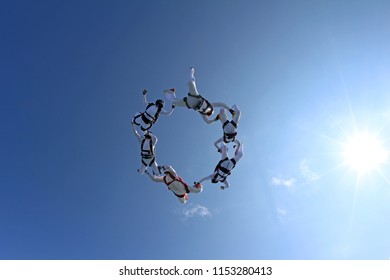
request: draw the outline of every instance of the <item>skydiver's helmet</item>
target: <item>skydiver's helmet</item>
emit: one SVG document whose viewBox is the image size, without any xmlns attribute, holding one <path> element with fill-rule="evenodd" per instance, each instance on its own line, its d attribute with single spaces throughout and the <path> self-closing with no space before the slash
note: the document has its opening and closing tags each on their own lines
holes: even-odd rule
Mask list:
<svg viewBox="0 0 390 280">
<path fill-rule="evenodd" d="M 207 117 L 210 117 L 213 113 L 214 111 L 212 107 L 209 111 L 208 109 L 208 112 L 206 114 Z"/>
<path fill-rule="evenodd" d="M 164 104 L 164 101 L 160 99 L 158 99 L 155 104 L 157 107 L 162 108 L 163 108 Z"/>
<path fill-rule="evenodd" d="M 151 139 L 152 137 L 152 132 L 147 130 L 146 130 L 144 134 L 145 139 Z"/>
<path fill-rule="evenodd" d="M 192 191 L 196 193 L 202 192 L 203 188 L 203 186 L 198 182 L 194 182 L 193 188 L 194 186 L 195 190 Z"/>
<path fill-rule="evenodd" d="M 203 113 L 208 117 L 209 117 L 214 113 L 214 109 L 211 103 L 210 103 L 205 99 L 204 98 L 203 104 L 206 104 L 207 105 L 206 109 L 205 107 Z"/>
</svg>

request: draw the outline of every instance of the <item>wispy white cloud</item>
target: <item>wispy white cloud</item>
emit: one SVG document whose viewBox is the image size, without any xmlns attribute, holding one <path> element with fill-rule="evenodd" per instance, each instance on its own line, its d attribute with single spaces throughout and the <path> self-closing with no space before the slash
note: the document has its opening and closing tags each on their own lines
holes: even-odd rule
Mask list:
<svg viewBox="0 0 390 280">
<path fill-rule="evenodd" d="M 207 207 L 198 204 L 194 205 L 191 204 L 182 210 L 182 214 L 184 217 L 184 219 L 187 219 L 195 217 L 211 217 L 211 213 Z"/>
<path fill-rule="evenodd" d="M 288 214 L 287 210 L 286 210 L 282 208 L 277 208 L 276 211 L 278 219 L 282 222 L 284 222 L 284 220 L 287 214 Z"/>
<path fill-rule="evenodd" d="M 281 208 L 277 208 L 276 211 L 277 214 L 278 212 L 278 217 L 281 218 L 287 215 L 287 211 L 286 210 Z"/>
<path fill-rule="evenodd" d="M 271 179 L 271 183 L 276 186 L 284 186 L 288 188 L 292 187 L 296 183 L 296 179 L 293 177 L 287 178 L 287 179 L 281 176 L 276 176 Z"/>
<path fill-rule="evenodd" d="M 278 215 L 284 216 L 288 213 L 287 212 L 286 210 L 281 208 L 277 208 L 277 211 Z"/>
<path fill-rule="evenodd" d="M 309 165 L 309 161 L 307 160 L 302 160 L 299 166 L 299 169 L 301 174 L 307 182 L 308 180 L 309 182 L 318 180 L 320 177 L 318 174 L 312 171 Z"/>
</svg>

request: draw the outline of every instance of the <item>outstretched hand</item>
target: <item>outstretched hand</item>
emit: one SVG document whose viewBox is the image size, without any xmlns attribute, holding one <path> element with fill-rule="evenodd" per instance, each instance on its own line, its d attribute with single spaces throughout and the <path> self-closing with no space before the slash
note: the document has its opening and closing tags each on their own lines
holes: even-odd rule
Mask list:
<svg viewBox="0 0 390 280">
<path fill-rule="evenodd" d="M 144 95 L 148 94 L 147 93 L 147 89 L 144 89 L 142 93 Z"/>
</svg>

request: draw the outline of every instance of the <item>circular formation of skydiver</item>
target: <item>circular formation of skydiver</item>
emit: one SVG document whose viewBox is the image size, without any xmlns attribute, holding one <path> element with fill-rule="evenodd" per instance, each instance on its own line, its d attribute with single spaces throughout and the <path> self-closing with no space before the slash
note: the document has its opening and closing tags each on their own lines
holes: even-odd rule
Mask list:
<svg viewBox="0 0 390 280">
<path fill-rule="evenodd" d="M 237 138 L 237 129 L 241 114 L 237 104 L 230 107 L 222 102 L 210 102 L 198 92 L 195 81 L 195 70 L 192 66 L 190 69 L 190 79 L 188 83 L 188 95 L 183 98 L 176 98 L 176 89 L 172 88 L 163 91 L 166 97 L 171 103 L 171 107 L 168 111 L 164 109 L 165 103 L 162 99 L 158 99 L 154 103 L 147 100 L 147 89 L 143 90 L 144 101 L 146 105 L 146 109 L 142 112 L 136 113 L 131 122 L 133 132 L 140 144 L 141 152 L 141 167 L 137 170 L 140 175 L 146 174 L 155 182 L 160 182 L 165 184 L 168 188 L 179 200 L 183 204 L 187 202 L 189 193 L 197 193 L 202 192 L 203 188 L 202 181 L 210 180 L 213 184 L 222 183 L 220 187 L 223 190 L 230 187 L 230 183 L 227 179 L 231 172 L 243 155 L 243 145 Z M 171 165 L 158 165 L 156 159 L 155 147 L 158 140 L 157 136 L 152 133 L 151 129 L 157 121 L 160 115 L 170 116 L 176 107 L 186 107 L 199 113 L 204 121 L 208 124 L 221 120 L 222 126 L 223 136 L 214 142 L 214 146 L 221 155 L 221 159 L 217 164 L 213 172 L 209 175 L 195 182 L 192 186 L 187 184 L 177 173 Z M 227 143 L 234 143 L 235 152 L 233 157 L 229 157 Z M 219 113 L 213 119 L 214 108 L 220 108 Z M 231 120 L 229 120 L 227 111 L 231 114 Z"/>
</svg>

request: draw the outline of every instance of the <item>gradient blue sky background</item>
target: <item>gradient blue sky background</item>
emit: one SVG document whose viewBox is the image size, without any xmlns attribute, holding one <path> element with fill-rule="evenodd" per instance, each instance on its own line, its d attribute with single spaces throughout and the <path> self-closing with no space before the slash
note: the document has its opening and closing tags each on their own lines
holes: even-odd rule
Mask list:
<svg viewBox="0 0 390 280">
<path fill-rule="evenodd" d="M 378 135 L 386 149 L 390 149 L 390 2 L 385 0 L 345 1 L 121 1 L 1 1 L 0 9 L 0 259 L 388 259 L 390 255 L 390 183 L 389 163 L 361 178 L 348 166 L 343 165 L 343 143 L 356 131 L 368 130 Z M 140 161 L 138 144 L 130 129 L 131 116 L 144 109 L 141 91 L 148 87 L 150 100 L 161 98 L 163 88 L 175 87 L 181 97 L 187 93 L 188 69 L 195 66 L 198 90 L 212 101 L 223 101 L 230 105 L 236 104 L 243 110 L 238 136 L 245 146 L 245 154 L 230 177 L 231 188 L 222 192 L 217 186 L 206 182 L 203 194 L 191 195 L 189 203 L 183 206 L 165 187 L 137 174 Z M 179 107 L 170 117 L 161 117 L 153 130 L 158 137 L 157 160 L 160 164 L 171 164 L 189 184 L 209 174 L 220 158 L 212 144 L 223 133 L 220 124 L 206 125 L 195 112 Z"/>
</svg>

